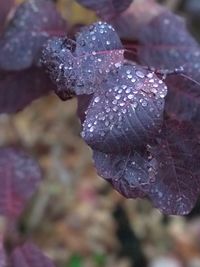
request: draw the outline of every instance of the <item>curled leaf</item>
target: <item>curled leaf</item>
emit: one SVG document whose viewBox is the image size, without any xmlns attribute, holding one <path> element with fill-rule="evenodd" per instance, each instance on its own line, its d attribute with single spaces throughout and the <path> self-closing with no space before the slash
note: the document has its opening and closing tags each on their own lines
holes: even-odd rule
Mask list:
<svg viewBox="0 0 200 267">
<path fill-rule="evenodd" d="M 72 43 L 66 38 L 54 38 L 48 41 L 48 43 L 43 52 L 42 61 L 53 82 L 57 85 L 56 93 L 63 99 L 68 99 L 73 95 L 90 94 L 94 92 L 106 77 L 108 73 L 118 65 L 122 63 L 124 59 L 123 54 L 123 48 L 120 39 L 112 27 L 106 23 L 98 22 L 84 29 L 77 37 L 76 43 Z"/>
</svg>

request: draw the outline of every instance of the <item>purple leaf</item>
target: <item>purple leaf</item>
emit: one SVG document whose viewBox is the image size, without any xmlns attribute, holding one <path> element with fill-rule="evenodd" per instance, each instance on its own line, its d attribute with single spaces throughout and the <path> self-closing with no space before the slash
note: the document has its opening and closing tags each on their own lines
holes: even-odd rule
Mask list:
<svg viewBox="0 0 200 267">
<path fill-rule="evenodd" d="M 135 40 L 140 44 L 135 47 L 135 45 L 128 47 L 130 49 L 137 49 L 138 62 L 143 65 L 154 67 L 156 69 L 163 69 L 172 70 L 180 67 L 184 67 L 184 75 L 174 75 L 171 77 L 167 77 L 166 81 L 169 91 L 169 93 L 166 99 L 166 109 L 170 116 L 174 116 L 179 120 L 187 120 L 194 119 L 194 123 L 199 122 L 200 106 L 200 88 L 199 84 L 200 80 L 199 76 L 200 68 L 200 46 L 189 33 L 183 19 L 175 15 L 165 8 L 151 1 L 145 4 L 140 2 L 136 5 L 134 5 L 117 20 L 113 22 L 121 37 L 131 40 Z"/>
<path fill-rule="evenodd" d="M 34 100 L 48 93 L 53 89 L 52 84 L 50 80 L 47 76 L 42 69 L 36 68 L 32 68 L 19 72 L 7 72 L 9 73 L 0 72 L 0 92 L 1 96 L 0 101 L 0 113 L 13 113 L 19 111 Z"/>
<path fill-rule="evenodd" d="M 70 50 L 71 48 L 71 43 L 65 38 L 58 38 L 54 37 L 56 38 L 49 39 L 43 51 L 42 55 L 41 62 L 45 68 L 55 86 L 55 92 L 62 100 L 66 100 L 72 98 L 75 94 L 74 89 L 77 79 L 77 72 L 78 72 L 76 63 L 74 58 Z"/>
<path fill-rule="evenodd" d="M 122 12 L 127 9 L 132 2 L 134 0 L 97 0 L 77 0 L 77 2 L 87 8 L 94 10 L 97 14 L 99 16 L 105 19 L 110 19 L 115 16 L 116 16 Z"/>
<path fill-rule="evenodd" d="M 146 197 L 152 200 L 153 204 L 165 214 L 184 215 L 190 212 L 194 206 L 199 196 L 200 190 L 200 144 L 195 132 L 191 125 L 187 123 L 179 123 L 178 121 L 168 120 L 163 127 L 161 134 L 157 139 L 157 145 L 147 145 L 147 149 L 143 149 L 142 155 L 135 151 L 124 155 L 118 154 L 104 154 L 95 150 L 93 155 L 98 174 L 110 182 L 114 188 L 127 198 Z"/>
<path fill-rule="evenodd" d="M 5 216 L 14 218 L 19 216 L 23 210 L 27 202 L 32 196 L 35 191 L 36 191 L 41 180 L 41 171 L 37 162 L 24 152 L 20 150 L 12 148 L 1 148 L 0 151 L 0 214 Z"/>
<path fill-rule="evenodd" d="M 139 146 L 146 144 L 151 138 L 156 136 L 162 124 L 162 116 L 164 105 L 164 98 L 167 92 L 167 88 L 163 82 L 156 77 L 156 75 L 136 65 L 125 65 L 109 75 L 105 83 L 101 84 L 101 89 L 95 92 L 90 104 L 86 112 L 86 118 L 83 124 L 83 129 L 82 136 L 89 146 L 93 149 L 108 153 L 114 153 L 127 152 Z"/>
<path fill-rule="evenodd" d="M 122 63 L 124 59 L 123 54 L 123 48 L 120 39 L 112 27 L 106 23 L 98 22 L 86 28 L 78 35 L 77 39 L 76 46 L 69 40 L 65 38 L 54 38 L 48 41 L 47 47 L 44 49 L 43 54 L 42 61 L 48 72 L 52 80 L 57 86 L 56 93 L 63 99 L 67 99 L 76 94 L 79 95 L 93 93 L 106 77 L 108 73 L 118 65 Z"/>
<path fill-rule="evenodd" d="M 182 75 L 178 75 L 174 76 L 175 75 L 167 77 L 166 81 L 165 81 L 169 88 L 167 97 L 166 98 L 166 104 L 165 108 L 166 112 L 169 116 L 174 118 L 180 121 L 188 121 L 193 122 L 193 124 L 198 130 L 200 124 L 199 120 L 200 116 L 200 86 L 193 81 L 192 81 L 187 78 L 180 76 Z"/>
<path fill-rule="evenodd" d="M 148 161 L 145 161 L 141 155 L 136 152 L 127 154 L 128 155 L 107 154 L 101 153 L 103 152 L 94 151 L 93 157 L 98 174 L 111 183 L 116 190 L 123 195 L 128 198 L 144 197 L 145 193 L 144 191 L 146 186 L 149 186 L 150 182 L 151 182 L 150 177 L 148 170 Z"/>
<path fill-rule="evenodd" d="M 188 123 L 179 123 L 176 121 L 171 120 L 166 122 L 163 128 L 160 138 L 158 138 L 158 145 L 154 147 L 150 147 L 149 150 L 152 156 L 157 162 L 155 181 L 149 190 L 148 194 L 155 206 L 163 212 L 167 214 L 183 215 L 189 213 L 194 206 L 199 196 L 200 190 L 200 143 L 192 126 Z"/>
<path fill-rule="evenodd" d="M 40 51 L 43 44 L 52 34 L 57 35 L 63 34 L 66 29 L 66 25 L 62 18 L 56 10 L 55 4 L 50 0 L 28 0 L 21 4 L 16 11 L 12 19 L 6 28 L 0 40 L 0 69 L 3 70 L 8 70 L 8 71 L 25 69 L 36 63 L 40 54 Z"/>
<path fill-rule="evenodd" d="M 47 257 L 42 253 L 40 249 L 35 246 L 34 244 L 30 243 L 25 243 L 23 246 L 19 247 L 18 247 L 12 252 L 11 257 L 11 266 L 14 267 L 55 267 L 54 263 Z"/>
</svg>

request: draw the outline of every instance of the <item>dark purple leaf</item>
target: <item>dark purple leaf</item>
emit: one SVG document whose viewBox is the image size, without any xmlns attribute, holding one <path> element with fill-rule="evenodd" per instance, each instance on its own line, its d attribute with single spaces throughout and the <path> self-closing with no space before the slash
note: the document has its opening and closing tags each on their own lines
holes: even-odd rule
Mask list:
<svg viewBox="0 0 200 267">
<path fill-rule="evenodd" d="M 116 190 L 123 195 L 128 198 L 145 197 L 145 189 L 151 182 L 149 170 L 150 170 L 148 161 L 144 160 L 142 156 L 136 152 L 130 153 L 126 155 L 109 154 L 105 154 L 101 152 L 94 151 L 93 157 L 98 174 L 111 183 Z"/>
<path fill-rule="evenodd" d="M 200 87 L 199 85 L 195 83 L 195 81 L 188 80 L 188 78 L 183 77 L 180 75 L 173 76 L 175 75 L 167 77 L 166 81 L 165 81 L 169 88 L 167 97 L 166 98 L 166 104 L 165 109 L 167 114 L 168 114 L 172 117 L 181 121 L 185 121 L 184 120 L 193 122 L 197 129 L 199 129 L 200 121 L 199 122 L 200 114 Z"/>
<path fill-rule="evenodd" d="M 77 37 L 76 48 L 67 38 L 54 38 L 48 41 L 48 43 L 43 52 L 42 61 L 51 77 L 53 82 L 56 84 L 57 88 L 56 93 L 63 99 L 67 99 L 76 94 L 89 94 L 93 93 L 106 77 L 107 74 L 118 65 L 122 63 L 124 59 L 123 54 L 123 48 L 120 39 L 112 27 L 106 23 L 98 22 L 89 27 L 84 29 Z"/>
<path fill-rule="evenodd" d="M 152 156 L 157 162 L 157 168 L 154 182 L 149 190 L 148 194 L 155 206 L 163 212 L 167 214 L 183 215 L 189 213 L 194 206 L 199 196 L 200 190 L 200 141 L 193 128 L 190 123 L 181 123 L 171 120 L 166 122 L 163 128 L 160 138 L 158 138 L 158 145 L 154 147 L 149 147 L 149 150 Z"/>
<path fill-rule="evenodd" d="M 157 145 L 147 145 L 147 151 L 143 150 L 143 155 L 136 152 L 131 152 L 125 155 L 117 154 L 104 154 L 95 150 L 93 155 L 98 174 L 110 182 L 116 190 L 126 197 L 130 198 L 141 197 L 146 197 L 152 200 L 153 204 L 165 214 L 184 215 L 190 212 L 194 206 L 199 196 L 200 190 L 200 142 L 194 130 L 190 124 L 186 123 L 179 123 L 178 121 L 168 120 L 163 127 L 161 135 L 157 140 Z"/>
<path fill-rule="evenodd" d="M 77 2 L 87 8 L 94 10 L 97 14 L 99 16 L 105 19 L 110 19 L 115 16 L 116 16 L 122 12 L 127 9 L 132 2 L 133 0 L 92 0 L 77 0 Z"/>
<path fill-rule="evenodd" d="M 71 98 L 75 95 L 74 88 L 75 84 L 77 80 L 77 74 L 78 70 L 77 69 L 76 62 L 70 50 L 71 48 L 71 43 L 69 43 L 68 39 L 64 38 L 58 38 L 54 37 L 56 38 L 49 39 L 43 51 L 41 61 L 55 86 L 55 92 L 62 100 L 66 100 Z"/>
<path fill-rule="evenodd" d="M 0 113 L 13 113 L 18 111 L 22 109 L 34 100 L 48 93 L 53 89 L 52 84 L 50 80 L 44 71 L 38 68 L 32 68 L 19 72 L 7 72 L 9 73 L 0 72 L 0 95 L 1 93 L 0 102 Z"/>
<path fill-rule="evenodd" d="M 36 63 L 40 54 L 40 51 L 43 44 L 52 34 L 59 35 L 65 33 L 66 27 L 65 23 L 57 11 L 55 5 L 52 0 L 28 0 L 21 4 L 16 11 L 13 18 L 5 29 L 3 34 L 0 40 L 0 69 L 9 71 L 16 70 L 20 70 L 25 69 Z"/>
<path fill-rule="evenodd" d="M 36 190 L 41 180 L 41 171 L 37 162 L 33 159 L 26 153 L 20 150 L 12 148 L 1 148 L 0 151 L 0 214 L 5 216 L 14 218 L 19 216 L 23 210 L 27 202 Z"/>
<path fill-rule="evenodd" d="M 55 267 L 54 263 L 47 257 L 42 253 L 40 249 L 35 246 L 34 244 L 30 243 L 25 243 L 23 246 L 19 247 L 18 247 L 12 252 L 11 257 L 11 266 L 14 267 Z"/>
<path fill-rule="evenodd" d="M 143 145 L 153 137 L 157 135 L 162 123 L 162 115 L 164 107 L 164 98 L 167 92 L 167 88 L 163 82 L 156 77 L 156 75 L 136 65 L 127 64 L 118 68 L 114 73 L 110 73 L 106 82 L 102 83 L 100 90 L 96 91 L 86 112 L 86 118 L 83 124 L 83 130 L 82 135 L 84 139 L 93 149 L 108 153 L 114 153 L 127 152 L 139 146 Z"/>
<path fill-rule="evenodd" d="M 152 1 L 145 4 L 140 3 L 139 1 L 137 5 L 134 5 L 117 20 L 113 23 L 121 36 L 126 39 L 135 40 L 140 44 L 135 47 L 135 45 L 128 47 L 130 49 L 137 48 L 137 56 L 140 64 L 153 67 L 156 69 L 163 69 L 172 70 L 180 67 L 184 67 L 184 76 L 188 78 L 183 78 L 182 75 L 175 75 L 167 78 L 165 82 L 168 85 L 169 93 L 166 100 L 166 108 L 171 117 L 172 113 L 177 119 L 186 120 L 194 119 L 195 124 L 199 120 L 200 108 L 200 88 L 199 84 L 200 80 L 200 49 L 199 45 L 190 34 L 187 29 L 183 19 L 175 15 L 168 10 Z"/>
</svg>

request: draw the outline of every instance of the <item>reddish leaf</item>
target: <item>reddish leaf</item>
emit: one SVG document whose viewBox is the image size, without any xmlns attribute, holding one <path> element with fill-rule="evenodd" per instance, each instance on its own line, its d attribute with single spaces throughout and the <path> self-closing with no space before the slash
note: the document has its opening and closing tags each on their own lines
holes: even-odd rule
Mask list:
<svg viewBox="0 0 200 267">
<path fill-rule="evenodd" d="M 11 263 L 12 267 L 55 267 L 54 263 L 47 257 L 43 254 L 39 248 L 38 248 L 33 244 L 29 243 L 25 243 L 23 246 L 19 247 L 18 247 L 12 252 L 11 257 Z"/>
<path fill-rule="evenodd" d="M 34 100 L 48 93 L 53 89 L 52 84 L 46 74 L 41 69 L 37 68 L 31 68 L 26 70 L 19 72 L 0 73 L 0 95 L 1 93 L 0 102 L 0 113 L 13 113 L 20 110 L 30 103 Z"/>
<path fill-rule="evenodd" d="M 28 0 L 21 4 L 16 11 L 13 18 L 8 25 L 5 30 L 0 40 L 0 69 L 5 70 L 21 70 L 30 67 L 33 63 L 37 63 L 38 57 L 39 56 L 42 44 L 53 34 L 58 35 L 65 33 L 66 28 L 66 24 L 56 10 L 56 8 L 52 0 Z"/>
<path fill-rule="evenodd" d="M 106 81 L 101 85 L 101 89 L 95 92 L 90 104 L 86 112 L 86 118 L 83 124 L 83 129 L 82 136 L 87 143 L 94 149 L 107 153 L 114 153 L 127 152 L 139 146 L 146 144 L 150 139 L 158 134 L 158 131 L 162 124 L 162 115 L 164 107 L 164 98 L 167 92 L 167 88 L 163 82 L 156 77 L 156 75 L 143 69 L 136 65 L 129 65 L 131 64 L 122 66 L 109 75 Z"/>
<path fill-rule="evenodd" d="M 78 3 L 86 7 L 87 8 L 94 10 L 99 16 L 105 19 L 110 19 L 115 16 L 116 16 L 122 12 L 127 9 L 132 2 L 134 0 L 97 0 L 99 1 L 93 0 L 77 0 Z"/>
<path fill-rule="evenodd" d="M 155 181 L 150 188 L 148 194 L 155 206 L 163 212 L 167 214 L 183 215 L 189 213 L 194 206 L 199 196 L 200 192 L 200 143 L 192 126 L 188 123 L 180 123 L 171 120 L 166 122 L 163 128 L 160 138 L 158 138 L 158 145 L 154 147 L 150 147 L 149 150 L 152 156 L 157 162 Z"/>
<path fill-rule="evenodd" d="M 39 167 L 36 161 L 23 151 L 12 148 L 1 148 L 0 151 L 0 214 L 9 217 L 16 217 L 20 215 L 23 210 L 26 203 L 30 198 L 36 190 L 41 180 L 41 172 Z"/>
</svg>

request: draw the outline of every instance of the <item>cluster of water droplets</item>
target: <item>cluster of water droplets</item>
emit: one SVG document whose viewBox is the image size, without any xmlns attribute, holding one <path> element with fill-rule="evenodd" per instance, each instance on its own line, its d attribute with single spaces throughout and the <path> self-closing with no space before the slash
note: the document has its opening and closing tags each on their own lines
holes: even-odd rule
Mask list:
<svg viewBox="0 0 200 267">
<path fill-rule="evenodd" d="M 76 39 L 75 47 L 71 50 L 68 46 L 67 38 L 58 38 L 50 41 L 44 52 L 45 65 L 48 70 L 51 77 L 57 86 L 57 92 L 63 99 L 63 94 L 67 95 L 67 91 L 74 92 L 74 95 L 91 94 L 99 87 L 106 78 L 109 73 L 122 65 L 124 60 L 124 52 L 123 47 L 119 38 L 112 26 L 102 22 L 98 22 L 88 27 L 84 28 L 82 32 L 80 32 Z"/>
<path fill-rule="evenodd" d="M 123 65 L 124 57 L 124 52 L 123 47 L 119 38 L 112 26 L 104 22 L 100 21 L 92 25 L 81 32 L 78 36 L 76 40 L 77 45 L 75 52 L 75 58 L 77 66 L 80 70 L 77 78 L 85 85 L 84 93 L 88 94 L 95 90 L 94 88 L 98 86 L 105 79 L 107 74 L 118 66 Z M 82 93 L 84 88 L 81 88 Z M 77 87 L 77 94 L 79 90 Z"/>
<path fill-rule="evenodd" d="M 99 147 L 105 136 L 108 143 L 112 137 L 115 141 L 111 144 L 117 143 L 117 146 L 125 149 L 126 146 L 133 147 L 137 146 L 137 142 L 141 142 L 146 141 L 151 134 L 158 130 L 162 123 L 162 114 L 164 106 L 164 98 L 167 93 L 167 88 L 163 81 L 158 79 L 154 73 L 144 70 L 136 65 L 128 64 L 120 67 L 116 70 L 108 75 L 108 79 L 102 84 L 102 88 L 95 93 L 89 108 L 86 112 L 86 119 L 83 125 L 82 137 L 92 146 L 95 142 L 99 142 L 99 146 L 95 144 L 95 149 Z M 106 148 L 107 153 L 109 149 Z"/>
</svg>

